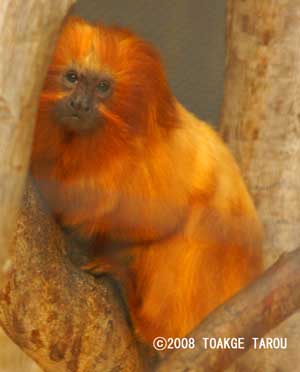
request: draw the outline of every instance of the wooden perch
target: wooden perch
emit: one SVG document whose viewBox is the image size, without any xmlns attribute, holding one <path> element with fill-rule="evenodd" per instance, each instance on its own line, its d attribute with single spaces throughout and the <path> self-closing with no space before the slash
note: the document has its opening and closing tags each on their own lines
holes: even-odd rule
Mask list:
<svg viewBox="0 0 300 372">
<path fill-rule="evenodd" d="M 108 281 L 98 280 L 76 268 L 69 259 L 67 254 L 68 248 L 60 230 L 43 210 L 32 188 L 29 187 L 20 215 L 12 258 L 12 269 L 8 276 L 8 283 L 0 294 L 0 322 L 10 337 L 46 371 L 85 371 L 102 372 L 115 370 L 122 371 L 137 371 L 141 369 L 138 351 L 124 315 L 124 311 Z"/>
<path fill-rule="evenodd" d="M 200 326 L 187 337 L 195 337 L 195 349 L 187 350 L 180 350 L 170 354 L 161 364 L 157 372 L 181 371 L 188 372 L 213 372 L 222 371 L 253 345 L 252 337 L 261 337 L 291 315 L 300 308 L 300 254 L 300 248 L 293 252 L 282 255 L 280 259 L 256 281 L 210 314 Z M 245 349 L 204 349 L 203 337 L 214 338 L 236 338 L 241 337 L 245 338 Z"/>
</svg>

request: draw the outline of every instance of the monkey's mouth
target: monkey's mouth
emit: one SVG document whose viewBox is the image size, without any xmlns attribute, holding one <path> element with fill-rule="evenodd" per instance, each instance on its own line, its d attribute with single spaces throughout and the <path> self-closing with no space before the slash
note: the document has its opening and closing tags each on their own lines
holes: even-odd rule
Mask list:
<svg viewBox="0 0 300 372">
<path fill-rule="evenodd" d="M 63 127 L 70 131 L 70 130 L 79 134 L 83 133 L 81 134 L 92 132 L 99 128 L 99 120 L 95 120 L 91 118 L 81 117 L 80 115 L 76 114 L 71 114 L 60 118 L 60 120 L 59 124 Z"/>
<path fill-rule="evenodd" d="M 102 123 L 103 121 L 101 115 L 95 110 L 88 112 L 84 112 L 72 110 L 68 108 L 64 102 L 58 102 L 54 107 L 52 112 L 55 123 L 62 128 L 69 132 L 73 132 L 76 134 L 85 134 L 93 132 L 97 129 L 102 127 Z"/>
<path fill-rule="evenodd" d="M 67 131 L 72 132 L 76 134 L 87 134 L 93 132 L 98 128 L 102 127 L 102 121 L 100 116 L 96 117 L 93 115 L 88 116 L 86 115 L 80 115 L 80 113 L 66 113 L 58 115 L 54 113 L 55 119 L 56 124 Z"/>
</svg>

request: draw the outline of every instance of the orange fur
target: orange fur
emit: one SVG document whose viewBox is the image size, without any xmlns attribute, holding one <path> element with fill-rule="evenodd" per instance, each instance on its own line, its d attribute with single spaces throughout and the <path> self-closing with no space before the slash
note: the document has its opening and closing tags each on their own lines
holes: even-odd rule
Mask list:
<svg viewBox="0 0 300 372">
<path fill-rule="evenodd" d="M 187 111 L 171 94 L 158 54 L 152 46 L 126 30 L 89 24 L 79 19 L 71 18 L 65 26 L 59 39 L 41 97 L 32 153 L 32 172 L 54 213 L 60 215 L 63 224 L 77 229 L 82 236 L 89 238 L 105 236 L 128 244 L 120 253 L 132 258 L 125 263 L 121 258 L 111 262 L 111 269 L 121 280 L 127 293 L 129 306 L 135 328 L 142 339 L 150 343 L 155 336 L 173 337 L 184 336 L 213 309 L 258 275 L 261 269 L 261 229 L 254 207 L 242 180 L 238 168 L 229 152 L 214 131 Z M 102 127 L 88 134 L 73 136 L 67 141 L 64 129 L 56 124 L 51 114 L 53 103 L 69 94 L 61 87 L 60 76 L 66 69 L 74 66 L 81 71 L 108 72 L 115 80 L 115 89 L 109 100 L 97 106 L 105 121 Z M 96 261 L 96 272 L 108 267 L 104 258 Z"/>
</svg>

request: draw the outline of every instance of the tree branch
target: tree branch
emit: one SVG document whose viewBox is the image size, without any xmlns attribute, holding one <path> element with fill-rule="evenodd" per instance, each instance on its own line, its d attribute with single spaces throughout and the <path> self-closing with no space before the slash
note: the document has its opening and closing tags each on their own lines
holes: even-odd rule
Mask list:
<svg viewBox="0 0 300 372">
<path fill-rule="evenodd" d="M 196 349 L 186 350 L 180 350 L 170 354 L 160 365 L 157 372 L 180 371 L 211 372 L 224 370 L 238 357 L 248 350 L 253 344 L 252 337 L 261 337 L 300 308 L 300 291 L 296 289 L 300 288 L 300 248 L 284 255 L 256 281 L 210 314 L 199 327 L 187 337 L 195 337 Z M 245 341 L 245 349 L 204 349 L 203 337 L 214 338 L 234 338 L 243 337 Z"/>
<path fill-rule="evenodd" d="M 46 371 L 94 371 L 140 371 L 141 365 L 138 352 L 121 304 L 117 300 L 113 288 L 106 279 L 98 280 L 76 268 L 68 258 L 68 248 L 60 230 L 49 218 L 48 214 L 42 208 L 30 186 L 21 211 L 14 243 L 14 250 L 12 256 L 13 264 L 9 274 L 7 285 L 0 294 L 0 322 L 10 337 Z"/>
</svg>

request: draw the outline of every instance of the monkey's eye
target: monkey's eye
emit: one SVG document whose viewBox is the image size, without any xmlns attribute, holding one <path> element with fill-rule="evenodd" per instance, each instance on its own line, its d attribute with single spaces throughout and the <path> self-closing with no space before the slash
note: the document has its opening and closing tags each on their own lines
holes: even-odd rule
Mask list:
<svg viewBox="0 0 300 372">
<path fill-rule="evenodd" d="M 74 71 L 68 71 L 65 75 L 66 80 L 71 83 L 74 84 L 78 82 L 78 76 L 76 72 Z"/>
<path fill-rule="evenodd" d="M 97 89 L 100 94 L 106 95 L 111 89 L 111 82 L 108 80 L 104 80 L 100 81 L 97 85 Z"/>
</svg>

